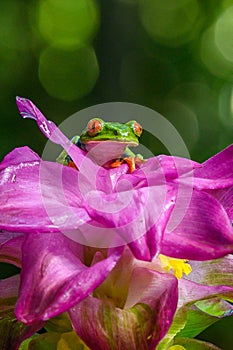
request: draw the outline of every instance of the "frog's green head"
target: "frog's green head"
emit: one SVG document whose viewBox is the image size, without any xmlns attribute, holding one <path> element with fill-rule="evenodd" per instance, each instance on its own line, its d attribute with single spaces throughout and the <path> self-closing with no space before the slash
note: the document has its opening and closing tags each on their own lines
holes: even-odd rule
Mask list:
<svg viewBox="0 0 233 350">
<path fill-rule="evenodd" d="M 99 118 L 94 118 L 89 121 L 86 128 L 80 136 L 80 141 L 84 144 L 95 141 L 97 142 L 104 141 L 115 141 L 130 146 L 137 146 L 139 143 L 139 138 L 142 132 L 142 128 L 140 124 L 134 120 L 123 124 L 116 122 L 105 122 Z"/>
</svg>

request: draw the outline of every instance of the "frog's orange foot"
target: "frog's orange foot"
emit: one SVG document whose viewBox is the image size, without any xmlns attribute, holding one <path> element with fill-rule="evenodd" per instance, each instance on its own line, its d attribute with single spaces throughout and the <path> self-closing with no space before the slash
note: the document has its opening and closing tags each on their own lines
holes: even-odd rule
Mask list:
<svg viewBox="0 0 233 350">
<path fill-rule="evenodd" d="M 123 159 L 124 162 L 127 163 L 128 167 L 129 166 L 130 173 L 132 173 L 135 169 L 136 168 L 135 165 L 135 158 L 127 157 Z"/>
<path fill-rule="evenodd" d="M 75 164 L 72 160 L 69 160 L 67 165 L 70 167 L 75 168 L 73 169 L 78 170 L 77 166 Z"/>
<path fill-rule="evenodd" d="M 113 168 L 114 168 L 118 167 L 124 163 L 127 163 L 128 167 L 129 165 L 130 172 L 133 172 L 135 169 L 135 165 L 134 158 L 126 157 L 125 158 L 121 158 L 114 161 L 110 163 L 110 167 Z"/>
<path fill-rule="evenodd" d="M 123 165 L 124 159 L 118 159 L 110 163 L 110 168 L 114 168 L 119 167 L 122 163 Z"/>
<path fill-rule="evenodd" d="M 131 174 L 136 168 L 135 164 L 139 165 L 140 164 L 144 162 L 139 158 L 137 157 L 125 157 L 123 158 L 117 159 L 117 160 L 110 163 L 110 167 L 113 168 L 118 167 L 124 163 L 126 163 L 128 166 Z"/>
</svg>

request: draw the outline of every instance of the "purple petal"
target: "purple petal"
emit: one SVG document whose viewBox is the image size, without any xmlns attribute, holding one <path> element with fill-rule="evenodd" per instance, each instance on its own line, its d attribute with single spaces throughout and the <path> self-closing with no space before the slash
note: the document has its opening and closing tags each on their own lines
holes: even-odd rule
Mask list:
<svg viewBox="0 0 233 350">
<path fill-rule="evenodd" d="M 19 233 L 15 233 L 3 232 L 1 233 L 0 234 L 0 261 L 16 265 L 16 266 L 21 267 L 21 247 L 24 240 L 24 235 Z"/>
<path fill-rule="evenodd" d="M 233 252 L 233 231 L 231 223 L 226 212 L 219 202 L 213 197 L 207 193 L 193 190 L 191 201 L 183 219 L 179 225 L 171 232 L 166 232 L 163 239 L 162 252 L 165 255 L 192 260 L 207 260 L 221 257 L 229 253 Z"/>
<path fill-rule="evenodd" d="M 19 111 L 23 118 L 31 118 L 35 120 L 41 132 L 49 139 L 53 142 L 62 146 L 66 152 L 70 155 L 73 160 L 75 164 L 79 169 L 79 170 L 85 174 L 89 173 L 91 173 L 91 169 L 95 174 L 99 167 L 91 161 L 89 157 L 86 156 L 86 152 L 83 151 L 78 147 L 71 142 L 59 129 L 52 121 L 47 120 L 37 107 L 29 100 L 25 98 L 17 97 L 16 101 Z"/>
<path fill-rule="evenodd" d="M 194 171 L 195 170 L 201 168 L 202 165 L 189 159 L 178 157 L 161 155 L 157 157 L 159 161 L 160 165 L 167 180 L 171 180 Z"/>
<path fill-rule="evenodd" d="M 233 186 L 229 187 L 231 188 L 223 189 L 221 189 L 217 191 L 214 191 L 214 193 L 212 193 L 215 198 L 217 198 L 222 205 L 226 211 L 232 223 L 233 223 Z"/>
<path fill-rule="evenodd" d="M 1 210 L 0 213 L 0 229 L 15 232 L 51 232 L 68 229 L 75 229 L 89 219 L 87 212 L 79 204 L 82 199 L 78 199 L 78 195 L 74 196 L 74 185 L 77 181 L 77 176 L 78 172 L 71 168 L 56 163 L 33 161 L 15 163 L 21 149 L 11 152 L 11 158 L 15 165 L 9 166 L 2 170 L 0 174 L 0 186 L 2 189 L 0 195 Z M 28 153 L 28 149 L 22 148 L 20 153 L 23 160 Z M 75 207 L 73 205 L 69 206 L 67 200 L 77 203 Z M 62 178 L 63 183 L 58 182 Z"/>
<path fill-rule="evenodd" d="M 194 173 L 195 177 L 197 177 L 209 179 L 225 179 L 232 178 L 233 160 L 233 144 L 228 147 L 203 163 L 201 168 L 195 170 Z"/>
<path fill-rule="evenodd" d="M 231 220 L 233 221 L 233 175 L 232 171 L 233 167 L 233 145 L 230 146 L 208 160 L 203 164 L 202 168 L 194 170 L 196 187 L 200 189 L 207 190 L 216 198 L 218 199 L 225 209 Z"/>
<path fill-rule="evenodd" d="M 22 147 L 14 149 L 13 151 L 6 155 L 0 164 L 0 170 L 16 165 L 20 165 L 23 166 L 22 162 L 23 163 L 34 162 L 38 162 L 40 161 L 40 157 L 28 147 L 26 146 L 24 147 Z"/>
<path fill-rule="evenodd" d="M 192 184 L 193 188 L 199 190 L 203 191 L 223 189 L 226 189 L 233 186 L 233 175 L 231 178 L 225 179 L 220 179 L 222 178 L 217 179 L 201 178 L 196 176 L 192 178 L 193 174 L 190 178 L 189 174 L 184 177 L 180 178 L 179 178 L 178 182 L 185 185 L 190 186 L 190 182 Z M 212 191 L 213 195 L 216 192 Z"/>
<path fill-rule="evenodd" d="M 17 95 L 16 99 L 16 103 L 20 112 L 21 116 L 24 118 L 29 118 L 33 119 L 37 122 L 38 126 L 43 134 L 48 138 L 51 138 L 51 142 L 52 141 L 56 143 L 65 142 L 69 143 L 68 141 L 58 128 L 56 126 L 53 122 L 47 120 L 36 106 L 29 100 L 25 98 L 19 97 Z"/>
<path fill-rule="evenodd" d="M 14 159 L 14 154 L 17 159 L 19 155 L 19 150 L 12 152 L 11 157 L 15 165 L 9 166 L 3 169 L 0 174 L 0 185 L 3 189 L 0 194 L 1 211 L 0 214 L 0 229 L 9 231 L 29 233 L 32 232 L 63 232 L 82 244 L 96 246 L 96 244 L 101 244 L 106 248 L 105 241 L 110 238 L 110 244 L 115 235 L 118 240 L 118 245 L 124 244 L 123 238 L 118 239 L 118 234 L 116 230 L 112 231 L 113 235 L 105 234 L 109 229 L 109 219 L 105 212 L 109 206 L 103 199 L 103 191 L 94 188 L 95 183 L 92 184 L 83 174 L 69 167 L 56 163 L 42 161 L 19 163 Z M 100 208 L 100 204 L 104 203 L 104 209 L 98 217 L 95 209 L 91 208 L 90 198 L 87 198 L 91 193 L 95 195 L 97 208 Z M 97 177 L 98 183 L 101 187 L 103 183 L 107 184 L 107 180 L 102 172 Z M 118 226 L 119 214 L 117 214 L 112 227 Z M 21 148 L 22 153 L 21 158 L 25 158 L 24 153 L 28 154 L 28 149 Z M 116 193 L 105 195 L 108 201 L 110 196 L 117 197 Z M 98 230 L 103 226 L 102 235 L 98 235 Z M 117 202 L 122 206 L 121 197 Z M 113 171 L 114 177 L 116 182 L 116 175 Z M 84 236 L 82 236 L 81 227 Z"/>
<path fill-rule="evenodd" d="M 30 234 L 25 241 L 23 247 L 23 257 L 22 264 L 21 283 L 18 300 L 15 311 L 18 319 L 27 324 L 32 324 L 41 320 L 47 320 L 65 311 L 82 300 L 96 288 L 103 281 L 119 259 L 121 254 L 121 249 L 113 252 L 108 258 L 90 267 L 83 265 L 79 258 L 73 252 L 70 245 L 76 244 L 61 234 L 57 233 L 53 234 L 45 234 Z"/>
<path fill-rule="evenodd" d="M 200 284 L 211 285 L 223 285 L 231 287 L 233 286 L 233 255 L 228 255 L 220 259 L 218 259 L 207 261 L 192 261 L 191 264 L 192 268 L 192 272 L 189 274 L 188 279 L 192 281 Z"/>
<path fill-rule="evenodd" d="M 124 309 L 116 308 L 109 302 L 91 297 L 87 298 L 69 310 L 69 313 L 74 327 L 77 333 L 85 342 L 89 347 L 96 350 L 109 349 L 113 350 L 118 349 L 147 350 L 154 349 L 160 340 L 166 333 L 172 321 L 176 309 L 177 299 L 177 281 L 173 276 L 142 268 L 136 268 L 133 273 L 130 284 L 128 303 Z"/>
<path fill-rule="evenodd" d="M 155 219 L 156 215 L 155 205 L 155 201 L 152 201 L 151 205 L 148 209 L 156 222 L 153 226 L 153 224 L 146 229 L 146 234 L 142 235 L 139 239 L 136 239 L 132 242 L 128 244 L 135 257 L 138 259 L 146 261 L 150 261 L 161 251 L 162 247 L 161 247 L 164 234 L 167 225 L 175 205 L 176 191 L 168 191 L 166 198 L 163 204 L 161 203 L 157 203 L 157 208 L 161 207 L 161 211 L 156 220 Z M 150 217 L 149 222 L 153 222 Z"/>
<path fill-rule="evenodd" d="M 192 304 L 200 300 L 202 300 L 214 298 L 219 298 L 231 301 L 233 301 L 233 287 L 224 286 L 220 285 L 213 286 L 203 285 L 197 283 L 186 279 L 181 279 L 179 282 L 179 300 L 178 307 L 182 307 L 186 305 Z"/>
<path fill-rule="evenodd" d="M 199 300 L 212 299 L 218 298 L 222 299 L 226 299 L 228 301 L 233 301 L 233 257 L 230 255 L 226 256 L 226 257 L 219 259 L 201 262 L 191 261 L 192 271 L 186 278 L 179 281 L 179 305 L 181 306 L 189 304 L 190 302 L 193 303 Z"/>
</svg>

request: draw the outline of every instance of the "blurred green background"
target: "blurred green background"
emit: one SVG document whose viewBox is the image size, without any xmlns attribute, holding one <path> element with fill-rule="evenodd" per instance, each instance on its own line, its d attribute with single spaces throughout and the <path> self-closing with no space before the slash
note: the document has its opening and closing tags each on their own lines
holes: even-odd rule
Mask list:
<svg viewBox="0 0 233 350">
<path fill-rule="evenodd" d="M 46 141 L 34 122 L 23 121 L 19 116 L 15 103 L 15 95 L 29 98 L 41 109 L 48 118 L 59 124 L 69 116 L 79 110 L 94 104 L 115 101 L 131 102 L 147 106 L 159 112 L 172 122 L 183 138 L 193 159 L 203 161 L 232 142 L 233 138 L 233 0 L 64 0 L 0 0 L 0 76 L 1 92 L 0 97 L 1 119 L 1 158 L 15 147 L 27 145 L 41 154 Z M 201 335 L 201 339 L 208 339 L 226 350 L 233 348 L 232 317 L 221 321 Z M 141 140 L 156 154 L 164 152 L 164 148 L 146 133 Z M 0 273 L 5 276 L 9 271 L 5 264 Z"/>
</svg>

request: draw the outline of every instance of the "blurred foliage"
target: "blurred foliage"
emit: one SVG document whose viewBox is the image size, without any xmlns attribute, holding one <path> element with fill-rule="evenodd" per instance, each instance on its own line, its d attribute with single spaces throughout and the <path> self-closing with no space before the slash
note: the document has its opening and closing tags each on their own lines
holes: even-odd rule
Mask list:
<svg viewBox="0 0 233 350">
<path fill-rule="evenodd" d="M 40 154 L 46 141 L 34 123 L 25 121 L 20 118 L 15 103 L 15 96 L 20 95 L 31 99 L 50 119 L 59 124 L 71 114 L 90 105 L 112 101 L 131 102 L 147 106 L 159 112 L 174 124 L 186 143 L 193 159 L 203 161 L 232 142 L 233 128 L 233 0 L 69 0 L 0 0 L 0 83 L 1 93 L 0 98 L 1 116 L 0 120 L 1 140 L 1 157 L 14 148 L 27 145 Z M 156 154 L 167 151 L 147 130 L 141 141 Z M 215 335 L 215 343 L 224 346 L 219 341 L 220 337 L 226 339 L 219 328 L 217 332 L 213 331 L 211 337 Z M 231 349 L 233 339 L 231 334 L 223 349 Z M 221 321 L 228 325 L 232 319 Z M 76 135 L 80 131 L 77 125 Z"/>
</svg>

